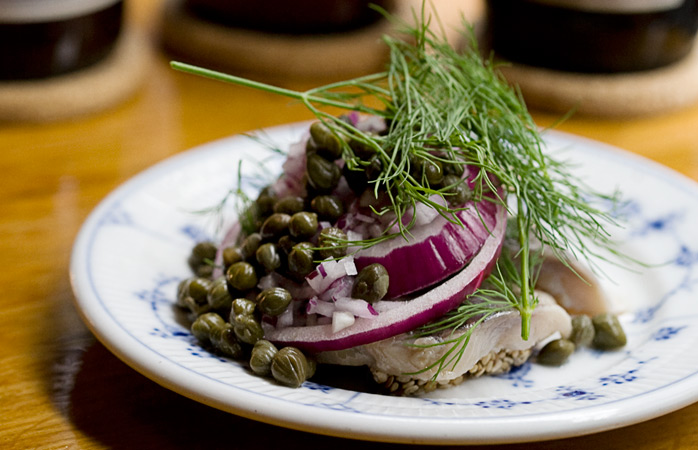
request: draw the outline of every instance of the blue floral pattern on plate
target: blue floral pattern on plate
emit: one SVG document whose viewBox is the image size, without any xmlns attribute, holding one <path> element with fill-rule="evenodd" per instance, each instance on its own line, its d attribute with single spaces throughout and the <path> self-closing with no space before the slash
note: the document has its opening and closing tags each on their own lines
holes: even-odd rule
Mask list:
<svg viewBox="0 0 698 450">
<path fill-rule="evenodd" d="M 398 398 L 352 391 L 308 381 L 295 391 L 251 375 L 244 365 L 208 353 L 198 346 L 172 306 L 178 281 L 189 275 L 185 259 L 194 242 L 221 234 L 221 218 L 229 224 L 235 209 L 229 204 L 216 220 L 192 212 L 217 203 L 240 178 L 243 190 L 252 193 L 259 188 L 259 173 L 278 173 L 284 157 L 245 137 L 235 137 L 214 142 L 161 163 L 124 184 L 101 203 L 84 224 L 75 246 L 71 267 L 76 301 L 92 330 L 106 345 L 140 372 L 187 396 L 228 411 L 290 427 L 336 435 L 401 442 L 443 443 L 510 442 L 568 436 L 604 429 L 609 415 L 620 415 L 613 426 L 627 425 L 684 406 L 698 399 L 698 362 L 685 356 L 693 354 L 698 343 L 696 287 L 698 280 L 698 238 L 693 229 L 698 220 L 698 186 L 663 167 L 607 146 L 560 133 L 546 135 L 549 149 L 572 161 L 579 176 L 602 191 L 620 189 L 626 202 L 614 213 L 625 220 L 626 228 L 614 231 L 624 250 L 650 267 L 630 270 L 601 262 L 604 287 L 619 309 L 630 343 L 621 351 L 604 353 L 585 349 L 577 352 L 569 363 L 556 370 L 529 362 L 508 374 L 471 380 L 453 389 L 439 390 L 422 398 Z M 296 141 L 305 129 L 301 124 L 267 130 L 267 136 L 281 147 Z M 249 171 L 238 178 L 239 160 L 252 161 Z M 197 180 L 184 176 L 185 172 L 202 174 Z"/>
</svg>

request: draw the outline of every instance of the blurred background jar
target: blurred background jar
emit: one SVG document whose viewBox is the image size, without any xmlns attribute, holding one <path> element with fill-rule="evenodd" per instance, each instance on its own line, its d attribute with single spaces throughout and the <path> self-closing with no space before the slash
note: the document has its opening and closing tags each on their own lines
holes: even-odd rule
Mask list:
<svg viewBox="0 0 698 450">
<path fill-rule="evenodd" d="M 488 38 L 492 49 L 500 56 L 511 61 L 528 65 L 570 72 L 606 73 L 638 71 L 659 68 L 680 60 L 690 52 L 694 44 L 698 27 L 698 0 L 488 0 Z"/>
<path fill-rule="evenodd" d="M 123 0 L 0 0 L 0 80 L 39 79 L 69 73 L 92 65 L 104 59 L 114 47 L 121 31 L 123 18 Z"/>
<path fill-rule="evenodd" d="M 186 7 L 194 14 L 206 20 L 228 26 L 276 33 L 299 34 L 315 34 L 341 32 L 363 27 L 379 20 L 382 16 L 368 5 L 375 4 L 389 11 L 392 0 L 259 0 L 252 1 L 245 0 L 186 0 Z"/>
</svg>

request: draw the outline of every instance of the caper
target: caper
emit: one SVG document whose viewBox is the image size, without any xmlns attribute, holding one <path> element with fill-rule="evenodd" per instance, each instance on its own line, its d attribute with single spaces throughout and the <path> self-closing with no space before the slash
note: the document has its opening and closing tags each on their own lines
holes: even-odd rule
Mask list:
<svg viewBox="0 0 698 450">
<path fill-rule="evenodd" d="M 436 186 L 442 183 L 444 176 L 443 168 L 439 161 L 433 161 L 425 165 L 424 170 L 425 177 L 428 182 L 430 186 Z"/>
<path fill-rule="evenodd" d="M 213 275 L 214 269 L 214 265 L 209 263 L 208 263 L 200 265 L 196 272 L 199 277 L 207 278 L 211 278 Z"/>
<path fill-rule="evenodd" d="M 333 160 L 339 158 L 342 153 L 342 144 L 340 138 L 334 133 L 322 122 L 313 122 L 310 127 L 310 134 L 313 141 L 318 152 L 328 159 Z"/>
<path fill-rule="evenodd" d="M 200 276 L 208 276 L 212 271 L 211 263 L 215 258 L 217 251 L 217 247 L 211 242 L 206 241 L 198 243 L 194 246 L 188 259 L 188 263 L 193 272 Z"/>
<path fill-rule="evenodd" d="M 381 175 L 383 171 L 383 164 L 381 159 L 376 155 L 369 160 L 369 164 L 366 166 L 365 171 L 368 181 L 373 181 L 377 179 Z"/>
<path fill-rule="evenodd" d="M 306 356 L 306 360 L 308 369 L 307 374 L 307 379 L 311 378 L 315 374 L 317 367 L 317 363 L 315 359 L 311 357 Z"/>
<path fill-rule="evenodd" d="M 287 214 L 292 215 L 303 210 L 305 202 L 303 198 L 298 196 L 287 196 L 278 200 L 275 204 L 273 210 L 276 213 L 283 213 Z"/>
<path fill-rule="evenodd" d="M 378 263 L 374 263 L 363 268 L 356 277 L 352 291 L 352 297 L 365 300 L 371 304 L 382 299 L 387 293 L 389 286 L 389 275 L 384 266 Z"/>
<path fill-rule="evenodd" d="M 218 340 L 221 333 L 226 324 L 223 318 L 217 314 L 209 312 L 201 315 L 191 324 L 191 331 L 195 338 L 203 345 L 208 345 Z"/>
<path fill-rule="evenodd" d="M 278 248 L 284 255 L 288 255 L 292 249 L 297 243 L 292 237 L 288 235 L 283 235 L 285 236 L 280 237 L 276 244 Z"/>
<path fill-rule="evenodd" d="M 211 284 L 210 280 L 203 278 L 197 277 L 191 279 L 188 288 L 188 294 L 193 298 L 199 303 L 203 303 L 206 298 L 207 293 L 209 288 Z"/>
<path fill-rule="evenodd" d="M 288 227 L 291 219 L 290 215 L 283 213 L 274 213 L 265 220 L 262 225 L 260 231 L 262 238 L 267 239 L 277 239 L 288 232 Z"/>
<path fill-rule="evenodd" d="M 210 308 L 207 301 L 207 295 L 211 282 L 209 279 L 198 277 L 194 277 L 183 280 L 178 286 L 177 299 L 177 305 L 189 309 L 193 314 L 198 315 L 207 312 Z"/>
<path fill-rule="evenodd" d="M 253 345 L 259 340 L 263 338 L 264 334 L 261 324 L 253 315 L 240 314 L 234 317 L 231 323 L 236 337 L 242 342 Z"/>
<path fill-rule="evenodd" d="M 303 211 L 292 214 L 289 226 L 290 235 L 299 239 L 308 239 L 316 234 L 318 227 L 318 217 L 316 213 Z"/>
<path fill-rule="evenodd" d="M 347 238 L 346 234 L 341 229 L 334 227 L 329 227 L 322 230 L 318 239 L 318 244 L 319 248 L 318 253 L 322 259 L 333 258 L 333 259 L 340 258 L 346 255 L 346 246 L 345 242 Z"/>
<path fill-rule="evenodd" d="M 594 316 L 592 320 L 595 332 L 594 338 L 592 343 L 593 347 L 603 350 L 610 350 L 622 347 L 627 343 L 627 338 L 623 329 L 618 319 L 614 314 L 606 313 Z"/>
<path fill-rule="evenodd" d="M 292 297 L 289 291 L 280 287 L 273 287 L 264 290 L 258 294 L 256 299 L 258 307 L 261 312 L 270 316 L 277 316 L 284 312 L 292 301 Z"/>
<path fill-rule="evenodd" d="M 419 183 L 425 183 L 429 186 L 434 187 L 439 185 L 442 183 L 444 176 L 444 172 L 442 164 L 440 161 L 424 158 L 419 156 L 414 155 L 410 156 L 411 174 Z"/>
<path fill-rule="evenodd" d="M 241 244 L 240 248 L 242 255 L 246 258 L 252 257 L 255 253 L 262 241 L 262 237 L 260 233 L 253 233 L 244 238 Z"/>
<path fill-rule="evenodd" d="M 187 290 L 188 288 L 188 283 L 190 283 L 190 278 L 181 280 L 178 284 L 176 294 L 176 305 L 181 307 L 185 307 L 184 299 L 188 296 Z"/>
<path fill-rule="evenodd" d="M 305 356 L 299 349 L 292 347 L 284 347 L 277 352 L 272 359 L 271 368 L 271 372 L 274 379 L 280 383 L 290 387 L 298 387 L 308 378 L 309 372 L 309 368 L 307 360 Z"/>
<path fill-rule="evenodd" d="M 194 261 L 195 265 L 199 264 L 205 259 L 212 259 L 215 255 L 217 251 L 217 247 L 214 243 L 207 241 L 197 243 L 193 248 L 190 257 L 190 261 Z"/>
<path fill-rule="evenodd" d="M 226 268 L 237 262 L 243 261 L 245 260 L 245 256 L 241 248 L 233 246 L 230 246 L 223 249 L 222 253 L 223 261 L 224 265 Z"/>
<path fill-rule="evenodd" d="M 367 143 L 356 138 L 351 138 L 349 141 L 349 145 L 352 150 L 356 156 L 363 160 L 369 160 L 376 153 L 376 149 Z"/>
<path fill-rule="evenodd" d="M 207 302 L 210 307 L 214 309 L 226 309 L 231 307 L 233 300 L 229 292 L 227 285 L 227 281 L 224 277 L 220 277 L 212 282 L 207 292 Z"/>
<path fill-rule="evenodd" d="M 237 262 L 229 267 L 226 273 L 226 278 L 229 286 L 238 291 L 246 291 L 255 287 L 258 281 L 255 269 L 250 263 L 244 262 Z"/>
<path fill-rule="evenodd" d="M 425 161 L 422 166 L 422 171 L 423 179 L 425 179 L 430 186 L 436 186 L 440 184 L 443 180 L 444 174 L 441 162 L 433 160 Z"/>
<path fill-rule="evenodd" d="M 448 188 L 445 190 L 447 201 L 452 205 L 462 205 L 472 198 L 472 191 L 464 180 L 454 175 L 446 175 L 443 180 L 443 185 Z"/>
<path fill-rule="evenodd" d="M 567 339 L 557 339 L 548 343 L 542 348 L 537 357 L 536 360 L 539 364 L 551 366 L 559 366 L 566 362 L 569 357 L 575 350 L 575 344 Z"/>
<path fill-rule="evenodd" d="M 273 243 L 265 243 L 260 246 L 257 250 L 256 255 L 256 260 L 264 267 L 267 272 L 273 272 L 281 266 L 281 258 L 277 246 Z"/>
<path fill-rule="evenodd" d="M 182 307 L 187 306 L 185 302 L 186 298 L 194 296 L 196 300 L 203 302 L 205 299 L 205 291 L 207 291 L 208 286 L 204 286 L 201 284 L 192 288 L 192 282 L 208 283 L 208 280 L 201 278 L 193 277 L 182 280 L 178 285 L 177 292 L 177 304 Z"/>
<path fill-rule="evenodd" d="M 274 344 L 266 340 L 263 339 L 256 342 L 251 352 L 250 363 L 250 367 L 257 375 L 264 376 L 268 376 L 271 372 L 271 363 L 278 350 Z"/>
<path fill-rule="evenodd" d="M 465 171 L 465 164 L 457 163 L 453 163 L 446 163 L 442 165 L 445 175 L 454 175 L 461 179 Z"/>
<path fill-rule="evenodd" d="M 233 322 L 235 317 L 239 315 L 253 315 L 256 310 L 256 304 L 254 301 L 244 298 L 237 298 L 232 301 L 230 316 L 230 322 Z"/>
<path fill-rule="evenodd" d="M 331 195 L 319 195 L 311 200 L 311 207 L 318 215 L 321 220 L 325 220 L 334 223 L 344 212 L 344 205 L 338 197 Z"/>
<path fill-rule="evenodd" d="M 594 339 L 595 332 L 593 323 L 591 318 L 586 315 L 576 315 L 572 317 L 572 331 L 569 339 L 579 347 L 591 345 Z"/>
<path fill-rule="evenodd" d="M 235 358 L 240 358 L 243 354 L 243 350 L 236 336 L 232 324 L 226 323 L 219 336 L 217 341 L 213 343 L 217 350 L 226 355 Z"/>
<path fill-rule="evenodd" d="M 326 159 L 318 154 L 308 154 L 306 164 L 308 179 L 308 181 L 312 188 L 321 191 L 330 191 L 336 187 L 341 176 L 341 169 L 333 162 Z"/>
<path fill-rule="evenodd" d="M 288 260 L 287 262 L 289 271 L 295 275 L 303 277 L 309 274 L 315 268 L 314 259 L 314 254 L 313 245 L 308 242 L 302 242 L 294 246 L 288 256 Z"/>
<path fill-rule="evenodd" d="M 261 190 L 255 202 L 258 212 L 261 216 L 265 216 L 271 213 L 276 200 L 275 196 L 271 188 L 268 186 Z"/>
<path fill-rule="evenodd" d="M 318 145 L 317 144 L 312 137 L 311 135 L 306 142 L 305 151 L 306 149 L 306 154 L 310 154 L 317 153 L 318 149 Z"/>
<path fill-rule="evenodd" d="M 355 168 L 350 168 L 349 164 L 345 164 L 342 169 L 342 173 L 347 183 L 354 193 L 358 195 L 364 191 L 368 185 L 368 177 L 365 170 L 362 166 Z"/>
</svg>

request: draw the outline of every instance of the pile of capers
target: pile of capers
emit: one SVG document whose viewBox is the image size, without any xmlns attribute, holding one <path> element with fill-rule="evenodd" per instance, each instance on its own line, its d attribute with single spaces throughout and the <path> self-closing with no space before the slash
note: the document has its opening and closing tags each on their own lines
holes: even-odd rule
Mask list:
<svg viewBox="0 0 698 450">
<path fill-rule="evenodd" d="M 354 189 L 358 187 L 357 180 L 365 186 L 367 179 L 359 180 L 365 171 L 343 171 L 336 162 L 342 155 L 342 141 L 319 121 L 310 126 L 310 137 L 306 145 L 305 197 L 294 195 L 279 197 L 268 187 L 262 190 L 256 199 L 240 217 L 244 231 L 239 242 L 221 250 L 223 276 L 212 280 L 217 248 L 212 242 L 200 242 L 192 250 L 188 262 L 195 276 L 182 281 L 178 287 L 177 305 L 189 312 L 192 320 L 191 332 L 201 344 L 221 354 L 235 358 L 248 358 L 251 369 L 258 374 L 272 377 L 283 385 L 298 386 L 315 372 L 315 363 L 295 347 L 278 348 L 264 339 L 263 318 L 274 318 L 284 313 L 293 301 L 289 291 L 279 286 L 261 290 L 257 287 L 262 276 L 275 272 L 299 283 L 316 268 L 318 261 L 329 258 L 338 259 L 346 256 L 347 236 L 339 227 L 320 227 L 321 220 L 333 224 L 345 213 L 345 205 L 332 193 L 343 175 Z M 374 303 L 384 297 L 388 286 L 388 273 L 382 265 L 374 264 L 359 272 L 354 295 Z M 375 156 L 373 151 L 357 145 L 357 152 L 368 158 Z"/>
<path fill-rule="evenodd" d="M 627 342 L 627 337 L 616 315 L 609 313 L 603 313 L 592 317 L 583 314 L 572 316 L 572 332 L 568 339 L 563 338 L 550 341 L 542 348 L 536 358 L 537 363 L 552 366 L 559 366 L 565 363 L 569 357 L 579 347 L 591 347 L 598 350 L 613 350 L 623 347 Z"/>
<path fill-rule="evenodd" d="M 271 343 L 263 339 L 264 333 L 261 322 L 262 315 L 275 316 L 286 310 L 292 300 L 290 293 L 283 288 L 275 287 L 262 290 L 252 299 L 243 297 L 233 298 L 226 277 L 221 277 L 215 280 L 197 276 L 183 280 L 178 287 L 177 304 L 192 315 L 191 333 L 200 344 L 217 353 L 237 359 L 247 358 L 253 372 L 265 376 L 271 376 L 278 382 L 286 386 L 298 387 L 307 379 L 312 376 L 315 370 L 315 362 L 294 347 L 286 347 L 279 350 Z"/>
</svg>

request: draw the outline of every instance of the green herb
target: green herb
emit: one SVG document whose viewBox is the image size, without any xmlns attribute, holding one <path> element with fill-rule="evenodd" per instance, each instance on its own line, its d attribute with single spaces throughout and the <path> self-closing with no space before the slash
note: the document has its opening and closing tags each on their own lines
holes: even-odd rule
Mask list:
<svg viewBox="0 0 698 450">
<path fill-rule="evenodd" d="M 490 318 L 504 312 L 519 308 L 520 302 L 519 292 L 521 287 L 517 285 L 517 269 L 509 252 L 503 252 L 493 272 L 479 289 L 457 308 L 438 320 L 422 327 L 413 335 L 414 339 L 430 335 L 445 333 L 444 340 L 433 344 L 422 345 L 416 344 L 411 345 L 420 348 L 426 348 L 445 345 L 450 346 L 440 358 L 421 370 L 407 375 L 414 375 L 435 369 L 433 379 L 445 368 L 454 366 L 458 363 L 464 352 L 474 331 L 481 324 Z M 450 337 L 454 331 L 467 327 L 465 332 L 455 337 Z"/>
<path fill-rule="evenodd" d="M 429 205 L 449 220 L 460 224 L 457 214 L 460 209 L 433 200 L 434 195 L 448 199 L 447 187 L 432 187 L 426 178 L 415 175 L 414 167 L 422 164 L 467 165 L 481 169 L 475 180 L 474 201 L 494 201 L 503 203 L 514 220 L 513 235 L 518 243 L 517 266 L 498 267 L 490 288 L 477 292 L 474 299 L 426 330 L 449 328 L 473 320 L 480 321 L 502 308 L 516 308 L 522 316 L 522 338 L 528 339 L 531 314 L 537 302 L 533 290 L 535 275 L 530 239 L 534 239 L 550 249 L 564 261 L 566 251 L 577 257 L 597 256 L 585 243 L 589 238 L 601 247 L 611 247 L 610 237 L 603 226 L 613 222 L 609 216 L 593 206 L 593 200 L 606 198 L 591 191 L 567 172 L 566 166 L 543 153 L 541 137 L 518 92 L 506 84 L 492 60 L 482 58 L 470 30 L 464 33 L 470 44 L 469 50 L 458 52 L 432 30 L 423 8 L 416 26 L 402 25 L 406 39 L 384 37 L 391 54 L 386 72 L 298 92 L 176 62 L 171 63 L 175 69 L 286 96 L 302 102 L 343 141 L 343 157 L 350 169 L 362 170 L 371 163 L 355 154 L 348 142 L 357 141 L 372 149 L 382 165 L 382 172 L 371 182 L 375 195 L 386 192 L 390 203 L 374 213 L 379 214 L 394 213 L 398 233 L 385 232 L 376 239 L 346 243 L 361 248 L 401 235 L 407 239 L 415 217 L 406 225 L 402 220 L 419 202 Z M 388 122 L 388 131 L 379 135 L 364 133 L 342 119 L 323 111 L 324 106 L 380 116 Z"/>
<path fill-rule="evenodd" d="M 212 206 L 192 211 L 193 214 L 208 215 L 216 218 L 216 231 L 220 232 L 224 224 L 224 216 L 223 212 L 228 205 L 231 199 L 235 201 L 235 209 L 240 217 L 242 217 L 244 222 L 246 212 L 252 202 L 241 188 L 242 184 L 242 161 L 239 161 L 238 165 L 237 188 L 229 189 L 220 201 Z"/>
</svg>

